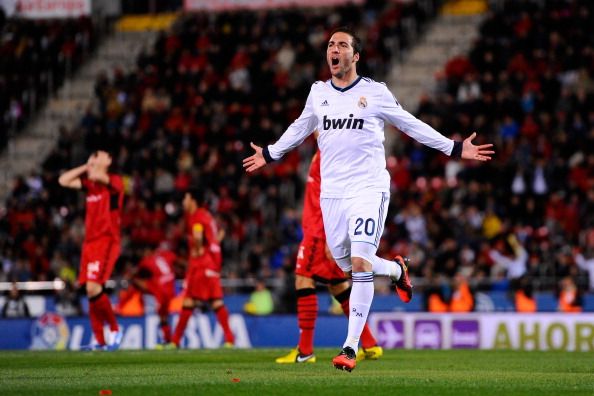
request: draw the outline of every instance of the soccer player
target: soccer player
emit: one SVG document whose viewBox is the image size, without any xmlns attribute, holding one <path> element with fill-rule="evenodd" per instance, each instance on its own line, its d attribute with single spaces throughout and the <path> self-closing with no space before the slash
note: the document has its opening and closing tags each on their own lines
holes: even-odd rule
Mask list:
<svg viewBox="0 0 594 396">
<path fill-rule="evenodd" d="M 154 295 L 158 305 L 157 312 L 160 318 L 160 326 L 162 339 L 164 344 L 172 342 L 171 332 L 169 322 L 169 306 L 171 301 L 175 296 L 175 266 L 178 259 L 177 255 L 167 248 L 161 247 L 157 249 L 147 248 L 144 256 L 131 277 L 132 289 L 136 289 L 144 293 Z M 130 297 L 134 294 L 131 292 L 125 295 L 119 303 L 123 305 L 126 301 L 126 297 Z"/>
<path fill-rule="evenodd" d="M 357 63 L 361 57 L 362 42 L 351 29 L 343 27 L 333 31 L 327 45 L 326 58 L 332 78 L 325 82 L 318 81 L 313 84 L 302 113 L 288 128 L 276 143 L 263 148 L 251 143 L 255 153 L 244 160 L 243 165 L 247 172 L 252 172 L 275 160 L 297 146 L 315 130 L 319 131 L 318 143 L 321 153 L 321 206 L 327 242 L 333 257 L 344 272 L 351 273 L 353 285 L 350 297 L 350 311 L 347 337 L 340 354 L 332 360 L 336 368 L 350 371 L 356 367 L 356 354 L 362 330 L 365 325 L 374 294 L 373 276 L 388 276 L 395 282 L 398 295 L 406 302 L 412 298 L 412 287 L 408 275 L 406 260 L 399 256 L 393 261 L 382 259 L 376 255 L 379 240 L 382 234 L 388 206 L 390 178 L 386 168 L 384 146 L 384 122 L 388 122 L 417 141 L 452 157 L 488 161 L 492 153 L 490 144 L 476 146 L 472 143 L 476 132 L 462 142 L 447 138 L 403 109 L 385 85 L 357 75 Z"/>
<path fill-rule="evenodd" d="M 89 299 L 89 316 L 93 333 L 96 341 L 89 348 L 100 350 L 113 350 L 118 348 L 121 342 L 123 334 L 118 324 L 110 301 L 104 290 L 104 284 L 110 277 L 121 250 L 120 243 L 120 233 L 121 211 L 123 200 L 123 184 L 120 176 L 109 172 L 109 168 L 112 162 L 112 157 L 108 152 L 100 150 L 93 153 L 85 164 L 64 172 L 59 178 L 59 185 L 68 188 L 85 190 L 86 196 L 85 237 L 83 242 L 79 278 L 79 283 L 85 286 L 87 295 Z M 109 337 L 106 342 L 103 328 L 104 322 L 109 325 Z"/>
<path fill-rule="evenodd" d="M 204 207 L 204 200 L 201 191 L 193 189 L 185 193 L 183 201 L 183 208 L 185 213 L 189 255 L 187 272 L 185 278 L 185 292 L 182 304 L 182 310 L 172 340 L 174 346 L 179 347 L 188 321 L 195 307 L 204 308 L 207 304 L 215 313 L 218 321 L 224 331 L 224 346 L 229 347 L 234 345 L 234 336 L 229 325 L 229 313 L 223 301 L 223 293 L 220 281 L 220 274 L 222 259 L 220 241 L 224 234 L 219 231 L 215 220 L 209 211 Z"/>
<path fill-rule="evenodd" d="M 286 355 L 276 359 L 276 363 L 315 363 L 316 359 L 313 348 L 313 342 L 315 327 L 318 311 L 318 303 L 315 286 L 316 281 L 327 284 L 330 292 L 340 304 L 345 315 L 349 316 L 349 298 L 351 290 L 348 279 L 338 265 L 329 258 L 326 252 L 326 240 L 320 205 L 320 156 L 317 152 L 312 159 L 306 185 L 302 218 L 303 238 L 299 248 L 295 272 L 296 276 L 295 285 L 297 297 L 297 308 L 298 324 L 300 332 L 298 346 Z M 357 355 L 359 359 L 378 359 L 384 352 L 378 344 L 366 323 L 361 335 L 362 348 Z"/>
</svg>

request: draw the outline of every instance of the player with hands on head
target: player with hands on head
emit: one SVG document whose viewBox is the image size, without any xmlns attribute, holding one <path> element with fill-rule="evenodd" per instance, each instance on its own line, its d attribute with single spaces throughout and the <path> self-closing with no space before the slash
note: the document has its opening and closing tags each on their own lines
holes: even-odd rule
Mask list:
<svg viewBox="0 0 594 396">
<path fill-rule="evenodd" d="M 112 157 L 107 151 L 99 150 L 92 153 L 86 163 L 63 173 L 58 180 L 60 185 L 67 188 L 86 191 L 85 235 L 82 248 L 79 278 L 79 284 L 85 285 L 87 297 L 89 298 L 89 316 L 95 340 L 88 349 L 106 350 L 113 350 L 119 348 L 123 334 L 117 322 L 110 300 L 104 290 L 104 285 L 110 277 L 120 253 L 121 211 L 123 203 L 123 184 L 122 179 L 119 175 L 108 172 L 112 162 Z M 105 322 L 110 326 L 109 339 L 105 339 L 103 327 Z"/>
<path fill-rule="evenodd" d="M 263 147 L 251 143 L 254 154 L 244 159 L 243 166 L 249 174 L 276 160 L 300 144 L 315 130 L 319 131 L 318 144 L 321 154 L 321 206 L 327 242 L 333 257 L 344 272 L 351 274 L 353 283 L 350 298 L 350 312 L 347 337 L 340 354 L 332 360 L 336 368 L 350 371 L 356 367 L 356 355 L 362 330 L 365 325 L 374 294 L 374 276 L 389 276 L 395 284 L 397 294 L 407 303 L 412 297 L 412 285 L 408 276 L 407 259 L 398 255 L 393 261 L 380 258 L 376 254 L 387 213 L 390 190 L 390 177 L 386 169 L 384 142 L 384 123 L 387 122 L 417 141 L 454 158 L 488 161 L 493 153 L 491 144 L 474 145 L 475 132 L 463 141 L 455 141 L 446 137 L 403 109 L 396 99 L 384 84 L 358 75 L 357 64 L 361 56 L 362 44 L 355 32 L 345 26 L 332 31 L 327 45 L 326 58 L 331 77 L 327 82 L 316 81 L 312 86 L 302 113 L 287 129 L 275 144 Z"/>
</svg>

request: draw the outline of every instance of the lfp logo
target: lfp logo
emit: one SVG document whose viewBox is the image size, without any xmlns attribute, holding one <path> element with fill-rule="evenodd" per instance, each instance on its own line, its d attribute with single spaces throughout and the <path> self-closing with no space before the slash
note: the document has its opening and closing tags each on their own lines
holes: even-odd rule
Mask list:
<svg viewBox="0 0 594 396">
<path fill-rule="evenodd" d="M 69 329 L 65 319 L 61 315 L 54 313 L 45 313 L 35 321 L 33 323 L 31 330 L 31 336 L 32 340 L 30 349 L 47 349 L 62 350 L 66 348 L 69 336 Z"/>
</svg>

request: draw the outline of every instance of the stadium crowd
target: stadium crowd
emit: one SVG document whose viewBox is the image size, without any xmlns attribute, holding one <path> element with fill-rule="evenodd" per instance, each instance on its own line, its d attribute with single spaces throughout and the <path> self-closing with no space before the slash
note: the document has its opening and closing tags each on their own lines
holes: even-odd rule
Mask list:
<svg viewBox="0 0 594 396">
<path fill-rule="evenodd" d="M 82 18 L 70 20 L 29 20 L 17 18 L 9 18 L 0 24 L 0 93 L 0 150 L 4 149 L 10 135 L 21 129 L 37 108 L 41 107 L 48 97 L 61 85 L 65 78 L 73 72 L 87 59 L 97 42 L 97 33 L 90 18 Z"/>
<path fill-rule="evenodd" d="M 181 17 L 174 30 L 161 34 L 154 47 L 146 49 L 138 59 L 137 69 L 128 75 L 117 70 L 97 77 L 95 106 L 88 109 L 76 130 L 62 130 L 57 147 L 44 163 L 42 172 L 16 181 L 1 222 L 0 255 L 2 262 L 0 277 L 9 280 L 50 279 L 55 276 L 74 282 L 83 228 L 83 206 L 76 195 L 58 188 L 56 175 L 105 141 L 111 142 L 117 170 L 125 176 L 127 193 L 123 224 L 124 245 L 117 276 L 136 264 L 143 245 L 167 241 L 177 252 L 184 253 L 180 193 L 195 183 L 207 188 L 210 204 L 225 231 L 223 276 L 227 278 L 275 279 L 288 277 L 301 234 L 299 209 L 307 163 L 316 145 L 312 140 L 280 163 L 248 178 L 240 167 L 251 139 L 260 144 L 272 143 L 298 114 L 313 80 L 328 78 L 320 52 L 330 28 L 348 23 L 364 34 L 363 73 L 380 80 L 395 51 L 408 44 L 401 23 L 408 15 L 421 22 L 429 19 L 415 3 L 403 5 L 371 1 L 363 11 L 354 6 L 319 12 L 283 11 L 211 15 L 199 14 Z M 451 59 L 438 79 L 438 92 L 423 98 L 417 115 L 447 136 L 464 136 L 476 129 L 482 142 L 495 142 L 497 154 L 491 163 L 477 165 L 453 161 L 400 135 L 387 160 L 393 187 L 386 229 L 378 254 L 387 257 L 402 253 L 412 258 L 412 272 L 421 285 L 439 286 L 464 277 L 475 290 L 506 290 L 519 284 L 553 291 L 569 276 L 582 291 L 594 287 L 586 278 L 594 269 L 594 6 L 580 1 L 532 2 L 506 2 L 504 7 L 490 13 L 482 25 L 481 36 L 468 56 Z"/>
</svg>

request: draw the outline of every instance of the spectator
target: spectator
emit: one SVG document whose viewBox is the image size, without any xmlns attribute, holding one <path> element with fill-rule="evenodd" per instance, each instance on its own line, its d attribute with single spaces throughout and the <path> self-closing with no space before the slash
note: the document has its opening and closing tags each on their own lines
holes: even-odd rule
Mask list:
<svg viewBox="0 0 594 396">
<path fill-rule="evenodd" d="M 274 308 L 274 304 L 270 290 L 268 290 L 262 280 L 258 280 L 255 287 L 254 291 L 250 294 L 250 298 L 248 302 L 244 305 L 244 311 L 251 315 L 268 315 L 272 313 Z"/>
<path fill-rule="evenodd" d="M 30 311 L 27 303 L 21 294 L 16 284 L 17 283 L 12 282 L 11 288 L 5 301 L 4 305 L 2 309 L 2 317 L 7 318 L 15 318 L 30 317 Z"/>
</svg>

